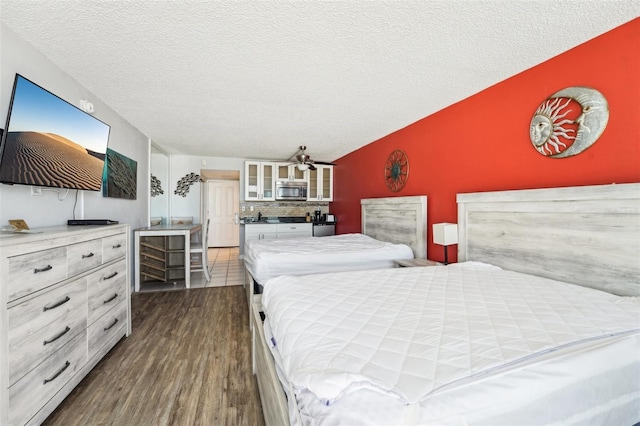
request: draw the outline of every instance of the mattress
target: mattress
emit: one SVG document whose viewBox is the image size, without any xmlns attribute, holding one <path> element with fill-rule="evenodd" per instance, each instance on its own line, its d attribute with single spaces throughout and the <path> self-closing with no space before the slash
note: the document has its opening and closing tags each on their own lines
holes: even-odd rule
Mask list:
<svg viewBox="0 0 640 426">
<path fill-rule="evenodd" d="M 394 259 L 410 259 L 414 258 L 412 250 L 408 245 L 383 242 L 362 234 L 344 234 L 335 236 L 264 240 L 256 240 L 248 241 L 245 248 L 244 262 L 248 271 L 257 282 L 264 285 L 269 279 L 283 275 L 301 275 L 354 270 L 377 269 L 394 267 Z"/>
<path fill-rule="evenodd" d="M 474 263 L 443 266 L 329 274 L 303 277 L 280 277 L 269 281 L 262 299 L 267 321 L 265 326 L 282 381 L 300 411 L 292 412 L 292 424 L 491 424 L 635 424 L 640 412 L 640 304 L 638 298 L 621 297 L 591 289 Z M 305 289 L 311 284 L 315 288 L 312 298 Z"/>
</svg>

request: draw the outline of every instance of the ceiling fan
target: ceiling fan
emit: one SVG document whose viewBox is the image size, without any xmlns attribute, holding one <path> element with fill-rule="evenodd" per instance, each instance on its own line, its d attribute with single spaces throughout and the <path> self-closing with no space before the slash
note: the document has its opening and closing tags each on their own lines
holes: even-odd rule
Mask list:
<svg viewBox="0 0 640 426">
<path fill-rule="evenodd" d="M 316 170 L 315 164 L 326 165 L 335 165 L 334 163 L 328 162 L 316 161 L 312 160 L 310 156 L 305 153 L 306 147 L 303 145 L 299 147 L 299 151 L 288 160 L 296 163 L 298 169 L 302 171 L 311 170 Z"/>
</svg>

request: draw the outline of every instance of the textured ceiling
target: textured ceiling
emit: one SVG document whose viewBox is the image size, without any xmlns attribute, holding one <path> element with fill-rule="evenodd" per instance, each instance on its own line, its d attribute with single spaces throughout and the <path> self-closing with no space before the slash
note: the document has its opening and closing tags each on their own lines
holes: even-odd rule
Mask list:
<svg viewBox="0 0 640 426">
<path fill-rule="evenodd" d="M 110 1 L 0 0 L 0 20 L 168 152 L 193 155 L 287 160 L 302 143 L 314 160 L 331 161 L 624 23 L 640 16 L 639 0 L 546 0 L 298 1 L 182 1 L 116 0 Z"/>
</svg>

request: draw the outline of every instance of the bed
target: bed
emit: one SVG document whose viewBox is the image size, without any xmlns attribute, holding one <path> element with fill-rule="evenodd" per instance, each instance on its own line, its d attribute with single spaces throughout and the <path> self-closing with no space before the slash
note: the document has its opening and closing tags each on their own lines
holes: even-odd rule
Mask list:
<svg viewBox="0 0 640 426">
<path fill-rule="evenodd" d="M 254 314 L 254 364 L 267 424 L 630 424 L 640 421 L 640 268 L 640 184 L 617 185 L 463 194 L 458 195 L 459 263 L 447 266 L 347 272 L 299 277 L 283 276 L 270 280 L 262 296 L 266 318 L 263 328 L 257 310 Z M 303 289 L 311 284 L 317 289 L 312 297 Z"/>
<path fill-rule="evenodd" d="M 261 288 L 269 279 L 282 275 L 304 275 L 312 273 L 334 272 L 353 270 L 393 268 L 395 260 L 418 258 L 426 258 L 427 222 L 427 196 L 409 196 L 407 197 L 375 198 L 361 199 L 362 233 L 339 235 L 328 237 L 315 237 L 272 240 L 257 240 L 247 242 L 244 259 L 246 271 L 245 285 L 248 303 L 251 311 L 253 294 L 262 292 Z"/>
</svg>

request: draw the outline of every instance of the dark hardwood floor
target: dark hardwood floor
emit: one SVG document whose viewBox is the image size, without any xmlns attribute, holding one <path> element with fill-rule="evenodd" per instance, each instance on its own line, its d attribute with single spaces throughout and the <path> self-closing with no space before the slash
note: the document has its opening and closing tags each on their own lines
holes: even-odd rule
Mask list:
<svg viewBox="0 0 640 426">
<path fill-rule="evenodd" d="M 116 346 L 79 385 L 47 420 L 44 424 L 49 426 L 60 425 L 264 425 L 257 385 L 251 371 L 250 334 L 246 320 L 248 314 L 242 286 L 231 286 L 156 293 L 134 293 L 132 297 L 132 335 L 120 341 Z"/>
</svg>

